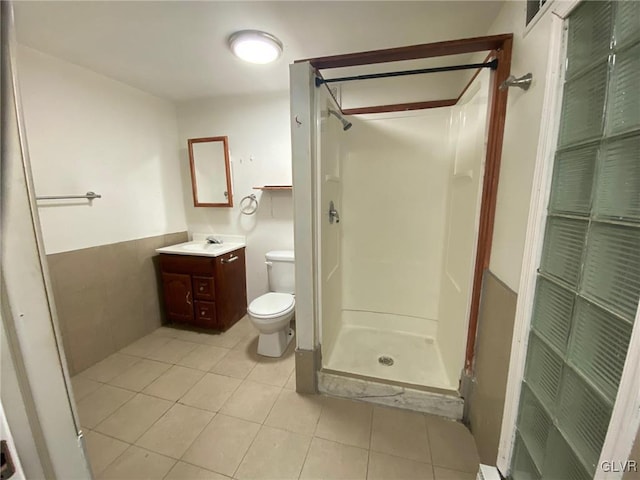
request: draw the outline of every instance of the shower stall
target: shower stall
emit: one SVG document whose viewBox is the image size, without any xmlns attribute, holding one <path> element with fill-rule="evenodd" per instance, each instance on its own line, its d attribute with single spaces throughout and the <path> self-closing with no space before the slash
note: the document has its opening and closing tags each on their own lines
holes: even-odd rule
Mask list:
<svg viewBox="0 0 640 480">
<path fill-rule="evenodd" d="M 406 113 L 390 113 L 359 116 L 349 120 L 355 125 L 345 133 L 335 119 L 321 115 L 319 143 L 320 173 L 320 268 L 321 310 L 320 320 L 323 367 L 335 371 L 455 391 L 463 365 L 476 233 L 478 225 L 487 105 L 487 72 L 482 72 L 461 105 Z M 332 200 L 340 216 L 339 224 L 321 216 Z M 333 99 L 319 91 L 321 113 L 329 107 Z"/>
<path fill-rule="evenodd" d="M 344 106 L 344 91 L 317 80 L 315 68 L 292 65 L 292 130 L 294 149 L 294 194 L 308 188 L 312 217 L 304 216 L 300 199 L 296 204 L 296 256 L 297 268 L 297 310 L 298 349 L 317 349 L 321 391 L 323 379 L 330 375 L 334 394 L 336 378 L 356 380 L 363 385 L 392 386 L 390 397 L 404 394 L 407 389 L 457 397 L 465 361 L 480 222 L 488 134 L 492 69 L 480 68 L 453 104 L 434 108 L 348 115 L 352 110 Z M 303 144 L 310 150 L 310 166 L 295 162 Z M 298 234 L 309 221 L 308 239 Z M 313 296 L 305 299 L 305 285 Z M 346 387 L 341 393 L 350 394 L 354 388 Z M 308 167 L 306 178 L 299 172 Z M 358 80 L 349 87 L 357 90 Z M 308 108 L 306 117 L 300 105 Z M 301 118 L 310 118 L 309 126 Z"/>
</svg>

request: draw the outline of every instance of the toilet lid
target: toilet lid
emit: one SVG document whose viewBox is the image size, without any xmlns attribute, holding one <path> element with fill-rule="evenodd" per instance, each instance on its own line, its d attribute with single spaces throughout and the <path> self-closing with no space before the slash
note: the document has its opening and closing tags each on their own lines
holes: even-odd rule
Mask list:
<svg viewBox="0 0 640 480">
<path fill-rule="evenodd" d="M 294 302 L 294 295 L 283 293 L 270 292 L 257 298 L 250 303 L 249 308 L 250 313 L 261 316 L 276 315 L 291 308 Z"/>
</svg>

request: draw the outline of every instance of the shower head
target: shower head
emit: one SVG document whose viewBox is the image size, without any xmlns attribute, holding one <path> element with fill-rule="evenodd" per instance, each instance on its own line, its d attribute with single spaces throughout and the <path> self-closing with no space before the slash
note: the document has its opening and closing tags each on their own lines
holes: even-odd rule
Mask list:
<svg viewBox="0 0 640 480">
<path fill-rule="evenodd" d="M 334 115 L 341 122 L 343 126 L 343 130 L 345 131 L 349 130 L 352 126 L 352 123 L 347 120 L 338 112 L 334 110 L 330 109 L 328 109 L 328 113 Z"/>
</svg>

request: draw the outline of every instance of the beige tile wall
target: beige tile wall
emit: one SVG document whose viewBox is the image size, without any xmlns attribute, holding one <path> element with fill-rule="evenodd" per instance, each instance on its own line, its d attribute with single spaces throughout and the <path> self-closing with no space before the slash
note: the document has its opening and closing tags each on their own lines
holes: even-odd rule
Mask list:
<svg viewBox="0 0 640 480">
<path fill-rule="evenodd" d="M 475 378 L 467 403 L 468 420 L 477 445 L 481 463 L 492 465 L 496 464 L 504 404 L 513 330 L 515 317 L 517 294 L 511 290 L 488 270 L 484 278 L 478 324 L 474 373 Z"/>
<path fill-rule="evenodd" d="M 159 289 L 156 248 L 187 241 L 187 231 L 72 251 L 48 255 L 47 258 L 66 357 L 72 375 L 82 371 L 132 342 L 151 332 L 162 324 L 161 301 Z"/>
</svg>

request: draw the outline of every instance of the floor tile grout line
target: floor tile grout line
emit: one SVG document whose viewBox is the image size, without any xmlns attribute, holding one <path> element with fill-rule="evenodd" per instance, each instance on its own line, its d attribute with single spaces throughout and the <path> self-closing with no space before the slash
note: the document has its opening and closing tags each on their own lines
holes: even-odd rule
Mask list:
<svg viewBox="0 0 640 480">
<path fill-rule="evenodd" d="M 325 441 L 338 444 L 342 446 L 354 448 L 361 450 L 368 450 L 368 448 L 356 445 L 355 445 L 332 439 L 325 438 L 321 436 L 314 434 L 313 437 Z"/>
<path fill-rule="evenodd" d="M 184 459 L 185 454 L 186 455 L 189 450 L 200 437 L 206 429 L 213 421 L 216 416 L 218 416 L 218 412 L 209 412 L 213 414 L 211 418 L 202 429 L 199 433 L 188 446 L 182 454 L 179 459 L 179 460 L 192 465 L 197 466 L 200 468 L 205 468 L 198 465 L 194 464 L 193 464 L 185 460 Z M 204 470 L 208 470 L 210 469 L 206 469 Z M 217 472 L 215 473 L 219 473 L 221 472 Z"/>
<path fill-rule="evenodd" d="M 206 374 L 207 373 L 199 370 L 181 366 L 179 365 L 173 364 L 172 367 L 178 367 L 193 370 L 197 372 L 202 374 L 194 384 L 189 387 L 186 391 L 175 400 L 165 398 L 145 392 L 140 392 L 142 393 L 169 401 L 173 401 L 174 403 L 178 403 L 191 389 L 195 387 L 195 385 L 199 383 Z M 172 368 L 170 368 L 148 385 L 145 389 L 147 388 L 161 377 L 167 373 Z"/>
<path fill-rule="evenodd" d="M 171 339 L 174 340 L 179 341 L 183 343 L 188 343 L 194 345 L 191 349 L 178 358 L 177 358 L 175 362 L 170 362 L 165 360 L 161 360 L 157 358 L 145 357 L 149 360 L 153 360 L 165 363 L 170 363 L 173 365 L 177 365 L 177 363 L 198 347 L 200 344 L 177 339 Z M 160 350 L 166 348 L 166 344 L 165 344 L 149 354 L 150 355 L 156 352 L 160 352 Z M 167 342 L 167 344 L 169 343 L 171 342 Z"/>
<path fill-rule="evenodd" d="M 251 448 L 263 427 L 275 428 L 277 427 L 268 427 L 265 423 L 274 407 L 283 389 L 281 386 L 280 390 L 275 400 L 271 406 L 265 417 L 260 424 L 260 427 L 257 432 L 251 443 L 245 452 L 243 456 L 235 470 L 232 476 L 235 477 L 238 470 L 242 464 L 247 454 Z M 223 408 L 233 395 L 233 393 L 224 403 L 221 408 Z M 244 381 L 235 389 L 234 394 L 238 390 Z M 238 418 L 231 415 L 228 415 L 234 418 Z M 280 429 L 289 432 L 285 429 Z"/>
<path fill-rule="evenodd" d="M 368 479 L 369 473 L 369 467 L 371 455 L 372 442 L 373 428 L 375 409 L 375 406 L 374 408 L 371 408 L 371 413 L 369 433 L 369 443 L 367 451 L 367 458 L 365 474 L 365 479 Z"/>
<path fill-rule="evenodd" d="M 325 407 L 325 401 L 323 397 L 319 395 L 321 406 L 320 411 L 318 417 L 316 421 L 315 427 L 312 433 L 312 437 L 316 437 L 317 430 Z"/>
<path fill-rule="evenodd" d="M 172 404 L 159 418 L 155 421 L 140 435 L 134 440 L 133 444 L 137 446 L 140 446 L 135 442 L 137 442 L 149 431 L 162 419 L 163 419 L 170 410 L 175 406 L 177 402 L 172 402 Z M 147 448 L 147 450 L 153 451 L 151 450 Z M 160 452 L 156 452 L 154 453 L 158 453 Z"/>
<path fill-rule="evenodd" d="M 395 458 L 395 459 L 404 460 L 431 466 L 432 464 L 429 462 L 403 456 L 378 450 L 375 450 L 371 449 L 371 452 L 374 453 L 384 455 Z M 448 468 L 446 467 L 441 467 L 444 468 Z M 454 470 L 456 469 L 452 469 L 450 470 Z"/>
<path fill-rule="evenodd" d="M 95 429 L 101 424 L 113 415 L 115 414 L 128 403 L 132 400 L 134 399 L 137 394 L 136 392 L 133 392 L 129 390 L 125 390 L 128 391 L 126 392 L 133 393 L 133 396 L 127 400 L 118 407 L 112 412 L 108 414 L 92 427 L 89 429 L 96 431 Z M 82 423 L 82 421 L 80 418 L 80 423 Z"/>
<path fill-rule="evenodd" d="M 95 433 L 109 438 L 126 444 L 130 446 L 130 445 L 134 445 L 134 443 L 129 442 L 116 437 L 110 434 L 105 433 L 95 430 L 91 430 L 92 433 Z"/>
<path fill-rule="evenodd" d="M 177 460 L 174 458 L 148 449 L 134 444 L 130 444 L 126 442 L 123 442 L 128 444 L 128 447 L 119 455 L 111 462 L 101 470 L 100 475 L 106 471 L 118 460 L 128 451 L 133 447 L 155 454 L 174 461 L 167 473 L 172 469 L 179 460 Z M 93 471 L 93 467 L 92 468 Z"/>
<path fill-rule="evenodd" d="M 338 440 L 325 438 L 321 436 L 317 435 L 317 431 L 314 436 L 320 439 L 332 442 L 351 447 L 356 448 L 367 451 L 368 447 L 364 447 L 360 445 L 356 445 L 342 441 Z M 368 406 L 370 404 L 363 402 L 356 401 L 347 397 L 336 397 L 328 395 L 322 395 L 323 398 L 337 398 L 342 400 L 345 399 L 355 404 Z M 318 423 L 319 425 L 319 420 Z M 371 430 L 371 425 L 370 428 Z M 369 442 L 370 444 L 370 439 Z"/>
<path fill-rule="evenodd" d="M 181 457 L 182 458 L 178 459 L 177 463 L 184 463 L 186 464 L 197 468 L 203 470 L 208 473 L 210 472 L 219 475 L 223 475 L 223 476 L 231 479 L 232 478 L 227 475 L 217 471 L 206 468 L 202 466 L 185 460 Z"/>
<path fill-rule="evenodd" d="M 166 409 L 149 427 L 132 442 L 129 442 L 125 440 L 119 439 L 114 436 L 105 434 L 105 433 L 95 430 L 94 431 L 101 434 L 105 435 L 125 443 L 129 443 L 134 446 L 138 440 L 143 436 L 162 418 L 163 418 L 166 413 L 176 404 L 174 403 Z M 117 413 L 117 411 L 111 415 L 106 418 L 95 427 L 97 427 L 109 418 Z M 135 396 L 124 404 L 120 408 L 124 407 L 124 405 L 135 398 Z M 164 401 L 169 401 L 168 399 Z M 158 397 L 153 397 L 156 398 Z"/>
<path fill-rule="evenodd" d="M 126 444 L 126 448 L 118 455 L 98 473 L 96 474 L 98 475 L 107 470 L 108 467 L 112 465 L 114 461 L 124 454 L 133 444 L 122 440 L 112 436 L 93 430 L 86 430 L 85 434 L 90 431 L 93 433 L 107 437 L 107 438 L 115 440 L 120 442 Z M 87 458 L 91 467 L 92 473 L 94 469 L 92 464 L 91 466 L 90 458 Z M 85 443 L 86 441 L 86 434 L 85 436 Z"/>
<path fill-rule="evenodd" d="M 99 380 L 92 378 L 87 375 L 82 375 L 86 378 L 95 382 L 101 383 L 103 384 L 107 384 L 122 374 L 124 371 L 117 374 L 105 381 Z M 142 359 L 139 357 L 133 357 L 136 359 L 135 362 L 128 366 L 125 371 L 139 363 Z M 98 365 L 99 362 L 90 367 L 75 375 L 80 375 L 82 374 L 94 366 Z M 113 352 L 115 353 L 111 355 L 117 354 L 120 352 Z"/>
<path fill-rule="evenodd" d="M 429 427 L 429 423 L 428 419 L 427 414 L 423 414 L 424 419 L 425 423 L 425 427 L 427 432 L 427 437 L 429 445 L 429 454 L 431 462 L 431 466 L 433 478 L 435 479 L 436 477 L 435 467 L 433 459 L 433 451 L 432 446 L 433 444 L 431 434 L 431 430 Z"/>
<path fill-rule="evenodd" d="M 104 467 L 103 468 L 99 473 L 93 472 L 93 465 L 90 465 L 92 472 L 97 476 L 101 475 L 103 473 L 108 470 L 110 466 L 111 466 L 130 449 L 133 445 L 131 444 L 127 444 L 127 448 L 121 452 L 121 454 L 116 456 L 113 460 Z"/>
<path fill-rule="evenodd" d="M 311 439 L 310 439 L 308 447 L 307 447 L 300 471 L 297 478 L 300 479 L 301 476 L 305 466 L 308 459 L 309 453 L 311 449 L 311 447 L 313 443 L 314 438 L 317 438 L 313 435 L 311 435 Z"/>
<path fill-rule="evenodd" d="M 189 447 L 181 457 L 180 460 L 195 466 L 223 475 L 228 477 L 228 475 L 220 472 L 214 471 L 186 461 L 182 459 L 186 453 L 196 441 L 202 434 L 206 428 L 213 420 L 213 419 L 219 415 L 230 418 L 235 420 L 239 420 L 255 424 L 262 428 L 263 424 L 250 420 L 233 416 L 233 415 L 222 413 L 218 410 L 211 419 L 205 427 L 189 446 Z M 261 428 L 259 428 L 255 436 L 252 440 L 250 445 L 232 475 L 232 478 L 241 464 L 243 460 L 258 434 Z"/>
<path fill-rule="evenodd" d="M 268 426 L 265 423 L 271 413 L 281 394 L 283 390 L 283 387 L 279 387 L 280 389 L 273 403 L 269 409 L 261 424 L 263 426 Z M 270 427 L 273 428 L 277 428 L 275 427 Z M 282 429 L 285 430 L 287 429 Z"/>
<path fill-rule="evenodd" d="M 146 388 L 167 372 L 173 365 L 162 362 L 158 362 L 158 363 L 162 363 L 165 365 L 169 365 L 169 367 L 148 383 L 147 384 L 143 386 L 141 390 L 134 390 L 130 388 L 119 385 L 117 385 L 110 383 L 106 384 L 114 387 L 136 392 L 140 393 Z M 121 376 L 125 374 L 127 372 L 123 372 L 122 374 L 118 376 L 111 380 L 112 381 Z M 147 359 L 142 359 L 145 360 L 149 360 Z"/>
<path fill-rule="evenodd" d="M 260 432 L 260 431 L 264 425 L 260 423 L 260 426 L 256 432 L 250 444 L 240 460 L 240 461 L 234 470 L 233 474 L 230 476 L 234 478 L 240 468 L 249 451 L 253 445 Z M 231 417 L 234 418 L 238 418 L 236 417 Z"/>
<path fill-rule="evenodd" d="M 207 370 L 203 370 L 198 368 L 187 365 L 181 364 L 176 364 L 176 365 L 185 367 L 186 368 L 190 368 L 208 373 L 214 373 L 210 371 L 212 369 L 222 361 L 231 350 L 226 348 L 213 346 L 204 344 L 200 344 L 199 346 L 203 346 L 215 348 L 221 348 L 229 351 L 224 353 L 224 355 L 214 362 L 214 364 L 210 366 Z M 193 352 L 189 352 L 185 357 L 181 359 L 181 362 L 185 358 Z"/>
<path fill-rule="evenodd" d="M 171 466 L 167 472 L 167 475 L 169 472 L 175 465 L 179 460 L 169 456 L 154 451 L 144 447 L 138 445 L 132 444 L 132 446 L 150 453 L 164 457 L 174 461 L 174 462 Z"/>
</svg>

